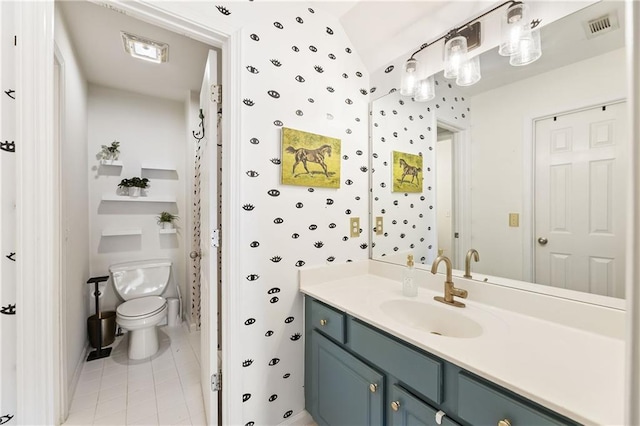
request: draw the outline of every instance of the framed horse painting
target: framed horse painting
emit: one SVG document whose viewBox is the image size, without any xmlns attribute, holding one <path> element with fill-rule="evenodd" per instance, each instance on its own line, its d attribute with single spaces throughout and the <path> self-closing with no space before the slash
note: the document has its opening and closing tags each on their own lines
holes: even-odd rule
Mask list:
<svg viewBox="0 0 640 426">
<path fill-rule="evenodd" d="M 326 188 L 340 188 L 341 146 L 341 140 L 329 137 L 283 127 L 282 132 L 282 159 L 281 164 L 282 184 Z"/>
<path fill-rule="evenodd" d="M 396 151 L 392 151 L 392 159 L 393 163 L 392 170 L 392 192 L 423 193 L 423 156 Z"/>
</svg>

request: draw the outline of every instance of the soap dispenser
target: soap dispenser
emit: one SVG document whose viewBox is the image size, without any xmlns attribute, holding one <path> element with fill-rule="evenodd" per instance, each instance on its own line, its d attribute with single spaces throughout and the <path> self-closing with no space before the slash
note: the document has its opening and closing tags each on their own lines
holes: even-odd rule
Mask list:
<svg viewBox="0 0 640 426">
<path fill-rule="evenodd" d="M 403 271 L 403 285 L 402 289 L 403 293 L 403 296 L 410 297 L 416 297 L 418 292 L 418 288 L 417 284 L 414 279 L 414 266 L 413 255 L 409 254 L 407 258 L 407 263 L 406 267 Z"/>
</svg>

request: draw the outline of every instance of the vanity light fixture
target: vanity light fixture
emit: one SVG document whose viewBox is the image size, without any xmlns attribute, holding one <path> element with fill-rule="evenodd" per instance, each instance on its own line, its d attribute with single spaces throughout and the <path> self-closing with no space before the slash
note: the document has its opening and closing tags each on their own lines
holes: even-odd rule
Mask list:
<svg viewBox="0 0 640 426">
<path fill-rule="evenodd" d="M 135 58 L 155 63 L 162 63 L 168 61 L 168 44 L 151 40 L 122 31 L 121 33 L 125 51 Z"/>
<path fill-rule="evenodd" d="M 455 79 L 458 86 L 469 86 L 478 82 L 481 78 L 479 55 L 470 57 L 469 52 L 480 45 L 481 35 L 479 19 L 509 5 L 501 21 L 501 41 L 499 49 L 499 53 L 504 56 L 510 56 L 510 64 L 514 66 L 520 66 L 532 63 L 542 55 L 539 30 L 537 26 L 539 21 L 530 21 L 527 5 L 519 1 L 511 0 L 505 2 L 482 14 L 433 41 L 424 44 L 406 61 L 401 78 L 401 95 L 406 96 L 414 96 L 415 101 L 427 101 L 433 99 L 435 92 L 433 76 L 425 77 L 419 74 L 419 62 L 414 57 L 419 53 L 431 45 L 444 40 L 444 78 Z"/>
</svg>

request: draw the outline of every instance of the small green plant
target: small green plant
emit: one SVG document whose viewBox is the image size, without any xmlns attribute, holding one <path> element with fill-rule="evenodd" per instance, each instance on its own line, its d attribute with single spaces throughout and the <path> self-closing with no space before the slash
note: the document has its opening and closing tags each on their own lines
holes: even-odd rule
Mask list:
<svg viewBox="0 0 640 426">
<path fill-rule="evenodd" d="M 149 179 L 145 178 L 135 177 L 133 177 L 129 179 L 126 178 L 121 180 L 121 181 L 118 185 L 118 187 L 125 188 L 137 187 L 143 189 L 148 188 L 149 184 Z"/>
<path fill-rule="evenodd" d="M 179 217 L 163 210 L 157 218 L 158 220 L 157 224 L 167 223 L 171 223 Z"/>
<path fill-rule="evenodd" d="M 120 153 L 119 148 L 120 142 L 116 141 L 113 141 L 110 146 L 106 145 L 101 146 L 100 158 L 103 160 L 117 160 Z"/>
</svg>

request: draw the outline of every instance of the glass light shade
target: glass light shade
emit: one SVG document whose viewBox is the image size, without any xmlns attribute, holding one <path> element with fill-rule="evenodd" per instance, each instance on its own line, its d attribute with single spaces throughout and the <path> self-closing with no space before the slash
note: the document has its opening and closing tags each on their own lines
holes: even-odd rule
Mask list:
<svg viewBox="0 0 640 426">
<path fill-rule="evenodd" d="M 461 66 L 456 80 L 456 84 L 460 86 L 469 86 L 474 84 L 478 82 L 481 78 L 481 72 L 480 68 L 479 55 L 478 55 L 465 61 Z"/>
<path fill-rule="evenodd" d="M 418 61 L 412 58 L 405 62 L 401 80 L 401 86 L 400 91 L 401 95 L 406 96 L 413 96 L 415 92 L 417 86 L 418 78 Z"/>
<path fill-rule="evenodd" d="M 499 48 L 499 54 L 503 56 L 510 56 L 514 54 L 518 51 L 520 41 L 524 32 L 528 30 L 529 19 L 528 14 L 528 7 L 523 3 L 516 3 L 508 8 L 501 20 L 501 42 Z"/>
<path fill-rule="evenodd" d="M 447 41 L 445 44 L 444 61 L 445 59 L 444 72 L 444 77 L 449 79 L 457 77 L 460 66 L 467 60 L 467 39 L 463 36 L 456 36 Z"/>
<path fill-rule="evenodd" d="M 529 64 L 540 58 L 542 54 L 540 36 L 540 32 L 538 28 L 532 30 L 528 30 L 523 36 L 520 41 L 518 51 L 510 57 L 510 64 L 514 66 L 521 66 Z"/>
<path fill-rule="evenodd" d="M 435 97 L 435 82 L 433 75 L 419 81 L 417 85 L 416 91 L 414 96 L 414 100 L 418 102 L 425 102 L 430 100 Z"/>
</svg>

